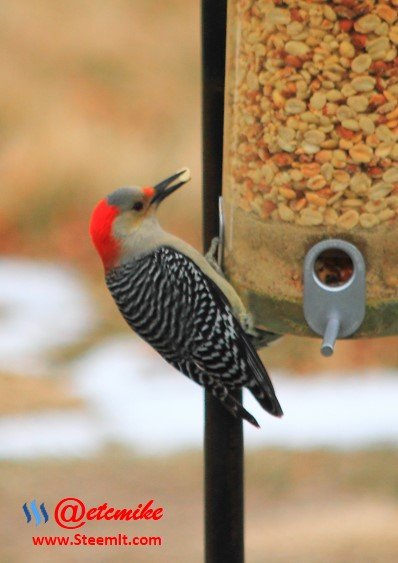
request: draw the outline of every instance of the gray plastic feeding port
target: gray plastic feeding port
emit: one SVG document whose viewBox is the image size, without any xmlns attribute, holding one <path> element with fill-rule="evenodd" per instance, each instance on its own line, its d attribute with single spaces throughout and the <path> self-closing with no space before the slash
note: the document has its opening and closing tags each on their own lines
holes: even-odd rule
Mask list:
<svg viewBox="0 0 398 563">
<path fill-rule="evenodd" d="M 365 314 L 366 286 L 366 270 L 364 258 L 361 253 L 353 244 L 337 239 L 329 239 L 316 244 L 307 253 L 304 263 L 304 314 L 306 321 L 312 330 L 324 338 L 320 352 L 325 356 L 332 356 L 336 339 L 350 336 L 359 328 L 363 321 Z"/>
</svg>

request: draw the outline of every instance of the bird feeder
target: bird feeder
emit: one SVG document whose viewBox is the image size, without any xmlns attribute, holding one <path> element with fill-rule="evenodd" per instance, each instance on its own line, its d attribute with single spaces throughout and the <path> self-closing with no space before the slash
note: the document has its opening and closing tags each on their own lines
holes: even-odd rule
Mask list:
<svg viewBox="0 0 398 563">
<path fill-rule="evenodd" d="M 384 336 L 398 334 L 398 1 L 352 0 L 316 1 L 284 0 L 230 0 L 228 8 L 223 181 L 223 205 L 225 225 L 224 269 L 253 314 L 257 326 L 280 334 L 323 335 L 325 356 L 331 354 L 336 337 Z"/>
</svg>

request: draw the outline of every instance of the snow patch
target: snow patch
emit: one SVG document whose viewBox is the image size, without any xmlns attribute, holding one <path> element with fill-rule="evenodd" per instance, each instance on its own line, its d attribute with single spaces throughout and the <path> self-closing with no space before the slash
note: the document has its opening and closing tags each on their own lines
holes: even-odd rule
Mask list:
<svg viewBox="0 0 398 563">
<path fill-rule="evenodd" d="M 60 414 L 12 417 L 0 421 L 0 457 L 30 457 L 43 455 L 88 456 L 112 443 L 118 443 L 141 454 L 157 455 L 176 452 L 189 448 L 201 448 L 203 443 L 203 391 L 168 365 L 146 345 L 130 336 L 112 338 L 97 346 L 70 366 L 72 383 L 76 393 L 84 399 L 87 406 L 85 414 Z M 329 447 L 341 450 L 381 445 L 398 445 L 398 410 L 396 406 L 398 394 L 398 373 L 394 371 L 371 371 L 355 375 L 337 376 L 329 374 L 303 378 L 295 378 L 285 373 L 273 374 L 273 381 L 286 416 L 276 420 L 262 410 L 247 391 L 244 395 L 245 406 L 257 419 L 262 427 L 259 431 L 244 422 L 246 446 L 253 448 L 268 446 L 305 449 L 321 447 Z"/>
<path fill-rule="evenodd" d="M 0 259 L 0 368 L 23 373 L 36 373 L 45 369 L 46 362 L 45 353 L 53 348 L 77 342 L 93 328 L 96 320 L 94 309 L 83 283 L 75 273 L 64 266 L 27 260 L 7 259 Z"/>
</svg>

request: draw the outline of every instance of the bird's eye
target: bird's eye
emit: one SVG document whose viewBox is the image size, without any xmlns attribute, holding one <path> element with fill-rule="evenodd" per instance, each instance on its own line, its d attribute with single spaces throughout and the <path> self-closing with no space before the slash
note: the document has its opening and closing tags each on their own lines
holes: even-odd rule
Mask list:
<svg viewBox="0 0 398 563">
<path fill-rule="evenodd" d="M 143 209 L 144 205 L 142 202 L 137 202 L 135 203 L 134 204 L 132 208 L 136 211 L 139 211 Z"/>
</svg>

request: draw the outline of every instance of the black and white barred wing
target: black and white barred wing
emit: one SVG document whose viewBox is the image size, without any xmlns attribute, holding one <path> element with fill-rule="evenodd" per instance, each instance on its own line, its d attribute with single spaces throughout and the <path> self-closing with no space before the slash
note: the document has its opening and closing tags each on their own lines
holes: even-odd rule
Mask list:
<svg viewBox="0 0 398 563">
<path fill-rule="evenodd" d="M 221 400 L 231 389 L 247 386 L 267 411 L 278 416 L 282 413 L 271 382 L 265 369 L 239 323 L 235 318 L 224 295 L 215 283 L 207 277 L 192 260 L 180 252 L 170 247 L 161 247 L 155 251 L 125 266 L 116 269 L 107 276 L 107 284 L 122 314 L 130 326 L 149 343 L 170 363 L 182 372 L 204 386 Z"/>
<path fill-rule="evenodd" d="M 224 309 L 228 319 L 232 318 L 232 323 L 233 329 L 230 334 L 232 336 L 230 344 L 234 349 L 234 357 L 238 358 L 240 370 L 245 374 L 245 382 L 242 384 L 249 389 L 260 404 L 266 411 L 275 416 L 283 416 L 283 411 L 277 399 L 273 385 L 268 374 L 247 334 L 246 334 L 241 325 L 231 312 L 230 306 L 224 294 L 212 280 L 208 279 L 208 283 L 211 289 L 214 300 L 218 300 L 220 309 Z M 239 348 L 237 354 L 235 348 Z"/>
</svg>

